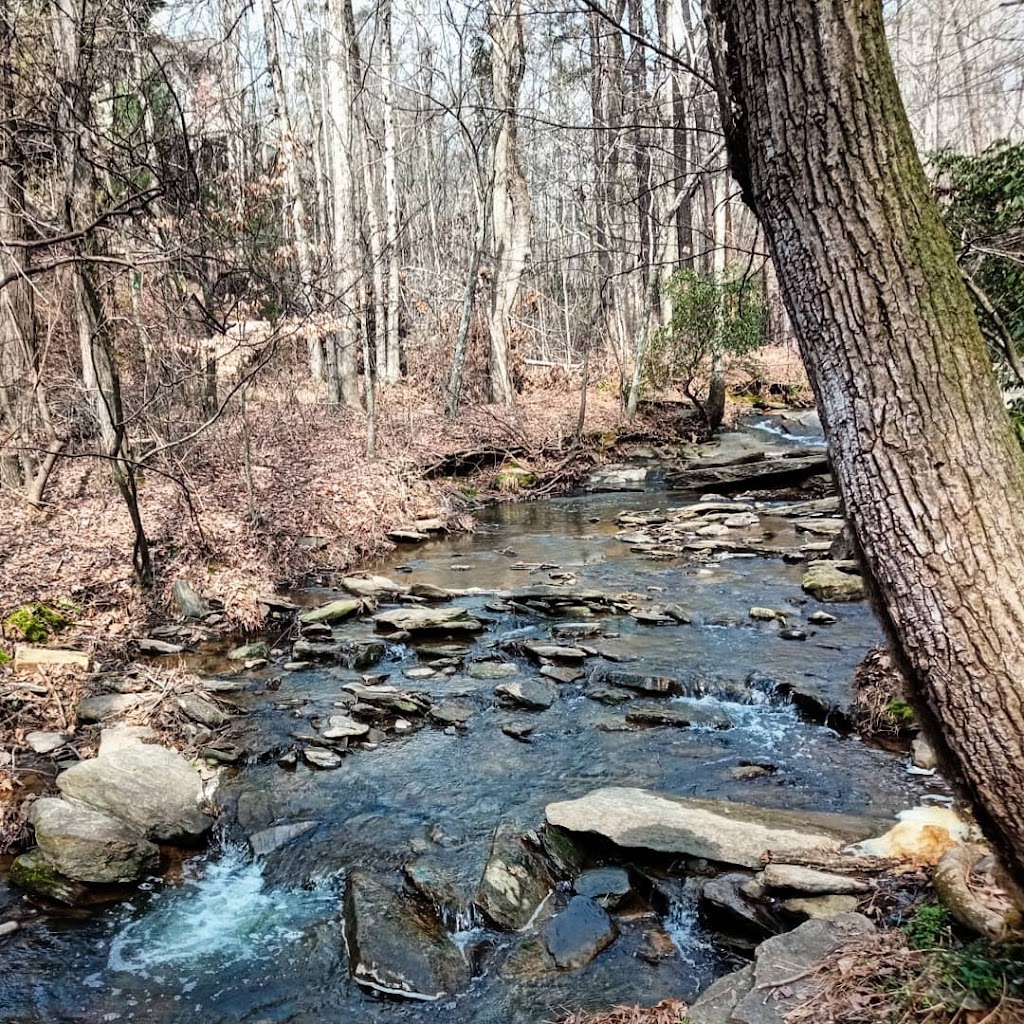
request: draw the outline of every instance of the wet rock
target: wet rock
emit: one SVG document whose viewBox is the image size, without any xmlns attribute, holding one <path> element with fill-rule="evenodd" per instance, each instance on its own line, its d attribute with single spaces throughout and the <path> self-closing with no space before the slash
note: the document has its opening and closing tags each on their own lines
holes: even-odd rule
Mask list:
<svg viewBox="0 0 1024 1024">
<path fill-rule="evenodd" d="M 459 728 L 463 728 L 476 712 L 475 708 L 453 702 L 444 702 L 433 707 L 428 712 L 428 717 L 439 724 Z"/>
<path fill-rule="evenodd" d="M 655 927 L 646 932 L 642 943 L 637 952 L 637 956 L 649 963 L 657 964 L 678 954 L 678 949 L 675 943 L 665 929 L 661 927 Z"/>
<path fill-rule="evenodd" d="M 529 724 L 519 723 L 506 723 L 501 726 L 502 733 L 520 742 L 527 743 L 531 742 L 530 738 L 534 730 L 533 726 Z"/>
<path fill-rule="evenodd" d="M 643 491 L 648 473 L 647 466 L 609 465 L 592 470 L 585 486 L 588 491 Z"/>
<path fill-rule="evenodd" d="M 288 770 L 296 768 L 298 761 L 298 755 L 296 751 L 292 750 L 286 752 L 279 757 L 276 762 L 279 767 Z"/>
<path fill-rule="evenodd" d="M 101 730 L 98 757 L 103 757 L 127 746 L 144 743 L 158 743 L 159 735 L 156 730 L 148 726 L 139 726 L 120 723 Z"/>
<path fill-rule="evenodd" d="M 701 902 L 705 920 L 716 930 L 759 938 L 772 934 L 777 930 L 763 908 L 747 898 L 741 888 L 749 880 L 749 876 L 741 873 L 726 873 L 704 881 L 701 891 Z"/>
<path fill-rule="evenodd" d="M 634 609 L 631 614 L 633 619 L 639 624 L 643 625 L 658 626 L 664 626 L 677 624 L 677 619 L 665 610 L 659 607 L 654 607 L 647 609 Z"/>
<path fill-rule="evenodd" d="M 838 620 L 836 616 L 821 610 L 811 613 L 808 617 L 808 622 L 815 625 L 830 625 L 835 624 Z"/>
<path fill-rule="evenodd" d="M 56 872 L 75 881 L 106 884 L 133 882 L 159 867 L 159 849 L 123 822 L 84 806 L 71 804 L 64 800 L 52 798 L 41 798 L 33 804 L 28 819 L 34 830 L 38 849 L 46 861 Z"/>
<path fill-rule="evenodd" d="M 212 701 L 196 692 L 180 694 L 177 699 L 178 705 L 187 717 L 211 729 L 223 728 L 232 718 L 222 710 Z"/>
<path fill-rule="evenodd" d="M 740 866 L 760 868 L 764 853 L 770 850 L 778 860 L 837 854 L 845 843 L 876 833 L 878 822 L 849 816 L 789 811 L 721 801 L 677 797 L 634 788 L 613 787 L 597 790 L 582 798 L 549 804 L 546 809 L 547 822 L 573 832 L 593 832 L 622 847 L 648 849 L 667 853 L 682 854 Z"/>
<path fill-rule="evenodd" d="M 413 528 L 404 528 L 390 531 L 386 536 L 395 543 L 404 544 L 418 544 L 423 543 L 429 539 L 428 534 Z"/>
<path fill-rule="evenodd" d="M 585 692 L 586 696 L 591 699 L 609 706 L 619 705 L 635 699 L 634 694 L 628 690 L 615 687 L 597 685 L 599 686 L 588 686 Z"/>
<path fill-rule="evenodd" d="M 138 653 L 145 656 L 165 656 L 183 653 L 186 649 L 184 645 L 165 641 L 150 636 L 149 638 L 136 638 L 135 643 Z"/>
<path fill-rule="evenodd" d="M 768 764 L 741 764 L 728 769 L 727 774 L 730 778 L 743 781 L 759 778 L 773 774 L 776 770 L 775 766 Z"/>
<path fill-rule="evenodd" d="M 662 694 L 671 694 L 680 692 L 680 681 L 674 677 L 611 669 L 604 666 L 597 666 L 592 672 L 587 683 L 591 687 L 601 685 L 647 693 Z"/>
<path fill-rule="evenodd" d="M 409 668 L 403 670 L 403 674 L 406 678 L 415 679 L 420 679 L 431 678 L 437 674 L 437 670 L 433 668 L 425 666 Z"/>
<path fill-rule="evenodd" d="M 759 621 L 773 621 L 777 620 L 783 623 L 786 623 L 786 614 L 771 608 L 761 607 L 756 606 L 750 608 L 748 614 L 751 619 Z"/>
<path fill-rule="evenodd" d="M 319 643 L 303 639 L 298 641 L 293 645 L 292 656 L 296 661 L 334 661 L 346 668 L 357 670 L 369 668 L 381 661 L 386 653 L 386 645 L 380 641 L 372 640 L 345 640 Z"/>
<path fill-rule="evenodd" d="M 806 632 L 800 629 L 794 628 L 785 628 L 779 631 L 779 637 L 784 640 L 795 641 L 804 641 L 808 638 Z"/>
<path fill-rule="evenodd" d="M 336 600 L 312 610 L 302 613 L 299 617 L 299 623 L 303 625 L 320 624 L 329 624 L 343 620 L 353 615 L 361 609 L 362 605 L 361 600 L 354 598 L 346 598 Z"/>
<path fill-rule="evenodd" d="M 65 732 L 33 731 L 26 734 L 26 741 L 33 752 L 42 755 L 54 753 L 66 745 L 71 737 Z"/>
<path fill-rule="evenodd" d="M 574 890 L 578 895 L 591 898 L 605 908 L 613 909 L 621 904 L 632 891 L 632 886 L 628 872 L 621 868 L 613 867 L 606 867 L 585 871 L 577 877 L 574 883 Z"/>
<path fill-rule="evenodd" d="M 9 937 L 19 930 L 19 922 L 15 920 L 8 920 L 0 923 L 0 939 Z"/>
<path fill-rule="evenodd" d="M 874 925 L 860 914 L 846 914 L 831 920 L 810 920 L 790 932 L 766 940 L 757 947 L 754 964 L 717 982 L 688 1009 L 687 1020 L 693 1024 L 782 1024 L 791 1011 L 814 997 L 820 984 L 809 969 L 848 942 L 875 933 Z"/>
<path fill-rule="evenodd" d="M 479 661 L 470 664 L 467 668 L 467 673 L 471 678 L 483 680 L 491 680 L 514 677 L 520 672 L 516 665 L 507 662 L 485 661 Z"/>
<path fill-rule="evenodd" d="M 765 888 L 771 890 L 791 890 L 810 895 L 849 894 L 870 892 L 873 887 L 868 881 L 855 877 L 816 870 L 794 865 L 772 862 L 766 866 L 757 878 Z"/>
<path fill-rule="evenodd" d="M 566 684 L 570 684 L 583 677 L 584 672 L 577 668 L 566 666 L 544 665 L 540 670 L 540 675 L 553 680 L 557 683 Z"/>
<path fill-rule="evenodd" d="M 527 655 L 538 661 L 547 660 L 566 661 L 572 663 L 581 663 L 587 658 L 587 653 L 579 647 L 549 644 L 527 644 L 523 646 Z"/>
<path fill-rule="evenodd" d="M 792 522 L 796 531 L 824 537 L 833 537 L 841 533 L 845 524 L 845 520 L 838 518 L 816 517 L 817 518 L 797 519 Z"/>
<path fill-rule="evenodd" d="M 324 770 L 336 769 L 342 764 L 343 758 L 338 752 L 322 747 L 308 746 L 303 748 L 302 753 L 303 759 L 313 768 Z"/>
<path fill-rule="evenodd" d="M 264 642 L 256 642 L 254 643 L 242 645 L 229 651 L 226 656 L 230 660 L 241 661 L 246 662 L 254 660 L 261 660 L 269 657 L 269 646 Z"/>
<path fill-rule="evenodd" d="M 437 661 L 443 661 L 448 662 L 452 660 L 460 661 L 470 652 L 470 648 L 466 645 L 454 643 L 416 643 L 416 653 L 421 659 L 433 663 Z"/>
<path fill-rule="evenodd" d="M 157 700 L 161 694 L 154 692 L 142 692 L 140 693 L 125 693 L 103 694 L 83 699 L 76 706 L 76 711 L 79 721 L 87 723 L 98 722 L 129 712 L 148 700 Z"/>
<path fill-rule="evenodd" d="M 732 723 L 728 716 L 719 710 L 703 707 L 697 702 L 672 701 L 674 702 L 658 705 L 632 705 L 627 712 L 626 720 L 630 725 L 659 726 L 685 728 L 693 726 L 722 730 L 731 728 Z"/>
<path fill-rule="evenodd" d="M 496 926 L 511 931 L 519 930 L 529 922 L 550 891 L 551 881 L 543 854 L 532 846 L 528 846 L 514 825 L 503 823 L 495 831 L 485 868 L 476 894 L 475 903 Z"/>
<path fill-rule="evenodd" d="M 416 583 L 411 586 L 410 595 L 429 601 L 443 601 L 450 600 L 453 595 L 451 591 L 428 583 Z"/>
<path fill-rule="evenodd" d="M 367 574 L 363 575 L 346 577 L 341 580 L 341 586 L 345 591 L 358 597 L 365 597 L 381 599 L 390 598 L 409 593 L 409 586 L 378 575 Z"/>
<path fill-rule="evenodd" d="M 374 616 L 374 621 L 378 629 L 386 632 L 398 630 L 411 633 L 433 631 L 455 631 L 476 632 L 483 629 L 483 623 L 471 616 L 466 609 L 458 607 L 437 608 L 425 607 L 413 607 L 387 610 Z"/>
<path fill-rule="evenodd" d="M 172 597 L 185 619 L 200 620 L 210 613 L 210 608 L 204 597 L 184 580 L 177 580 L 174 584 L 172 590 Z"/>
<path fill-rule="evenodd" d="M 845 602 L 862 600 L 866 594 L 863 578 L 858 574 L 859 564 L 853 561 L 832 561 L 824 560 L 811 563 L 802 580 L 802 588 L 820 601 L 831 602 Z"/>
<path fill-rule="evenodd" d="M 248 841 L 254 857 L 259 858 L 265 857 L 315 828 L 319 823 L 315 821 L 302 821 L 293 823 L 276 825 L 251 834 Z"/>
<path fill-rule="evenodd" d="M 815 919 L 829 920 L 856 911 L 859 901 L 857 897 L 852 895 L 826 895 L 822 896 L 786 899 L 781 904 L 782 910 L 800 920 Z"/>
<path fill-rule="evenodd" d="M 560 969 L 572 970 L 584 967 L 615 940 L 619 931 L 606 910 L 595 901 L 585 896 L 577 895 L 572 898 L 566 908 L 555 916 L 545 925 L 542 934 L 547 949 Z"/>
<path fill-rule="evenodd" d="M 928 771 L 938 768 L 939 764 L 937 755 L 933 747 L 925 737 L 919 735 L 911 742 L 912 762 L 915 767 Z"/>
<path fill-rule="evenodd" d="M 367 724 L 358 722 L 346 715 L 330 715 L 319 732 L 324 739 L 333 741 L 337 740 L 358 738 L 368 735 L 370 728 Z"/>
<path fill-rule="evenodd" d="M 495 694 L 506 703 L 529 710 L 545 710 L 551 707 L 558 696 L 557 687 L 545 680 L 523 680 L 500 685 L 495 690 Z"/>
<path fill-rule="evenodd" d="M 181 755 L 159 746 L 148 744 L 133 744 L 92 760 L 80 762 L 58 776 L 57 787 L 66 799 L 82 804 L 121 820 L 156 842 L 187 843 L 195 840 L 208 830 L 213 821 L 198 806 L 202 793 L 202 781 L 198 773 Z"/>
<path fill-rule="evenodd" d="M 85 884 L 68 879 L 53 868 L 38 849 L 33 849 L 17 857 L 12 863 L 9 876 L 11 881 L 28 892 L 69 905 L 75 905 L 87 898 L 89 891 Z"/>
<path fill-rule="evenodd" d="M 357 983 L 380 992 L 412 999 L 433 1001 L 456 992 L 469 982 L 469 969 L 460 952 L 437 919 L 413 897 L 388 880 L 357 869 L 349 875 L 345 899 L 345 931 L 351 975 Z"/>
</svg>

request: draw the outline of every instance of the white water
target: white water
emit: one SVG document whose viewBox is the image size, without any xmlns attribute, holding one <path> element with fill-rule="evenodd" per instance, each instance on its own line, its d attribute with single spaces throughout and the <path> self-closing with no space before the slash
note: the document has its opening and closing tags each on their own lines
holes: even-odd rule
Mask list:
<svg viewBox="0 0 1024 1024">
<path fill-rule="evenodd" d="M 220 971 L 233 964 L 269 958 L 302 935 L 304 926 L 333 915 L 339 898 L 329 880 L 310 890 L 267 888 L 260 865 L 248 859 L 241 849 L 229 846 L 216 861 L 203 861 L 179 886 L 170 887 L 154 896 L 144 916 L 127 923 L 111 940 L 108 961 L 109 970 L 147 977 L 156 968 L 177 965 Z"/>
<path fill-rule="evenodd" d="M 664 928 L 679 950 L 679 955 L 683 962 L 696 969 L 706 969 L 708 963 L 713 962 L 716 950 L 709 934 L 699 923 L 697 906 L 699 886 L 688 882 L 685 888 L 683 898 L 672 901 L 664 918 Z"/>
</svg>

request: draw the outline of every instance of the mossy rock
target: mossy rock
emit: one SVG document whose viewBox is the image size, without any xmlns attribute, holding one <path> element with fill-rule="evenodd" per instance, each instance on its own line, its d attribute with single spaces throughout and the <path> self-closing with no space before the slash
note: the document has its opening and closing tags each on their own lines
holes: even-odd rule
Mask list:
<svg viewBox="0 0 1024 1024">
<path fill-rule="evenodd" d="M 33 849 L 17 857 L 11 865 L 10 877 L 13 882 L 30 893 L 70 905 L 80 903 L 88 893 L 87 887 L 81 883 L 70 879 L 57 872 L 38 849 Z"/>
<path fill-rule="evenodd" d="M 537 482 L 535 474 L 525 467 L 518 464 L 512 464 L 501 468 L 494 476 L 494 485 L 496 489 L 504 493 L 512 493 L 530 488 Z"/>
<path fill-rule="evenodd" d="M 39 602 L 34 602 L 22 606 L 5 618 L 3 624 L 5 632 L 31 643 L 46 643 L 52 635 L 69 625 L 70 619 L 57 610 Z"/>
</svg>

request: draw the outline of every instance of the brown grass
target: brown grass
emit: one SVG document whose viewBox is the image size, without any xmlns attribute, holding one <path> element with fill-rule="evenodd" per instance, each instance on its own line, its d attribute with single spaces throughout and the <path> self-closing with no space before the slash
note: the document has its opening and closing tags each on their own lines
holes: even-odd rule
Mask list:
<svg viewBox="0 0 1024 1024">
<path fill-rule="evenodd" d="M 687 1005 L 677 1000 L 667 999 L 650 1008 L 635 1006 L 618 1006 L 604 1011 L 590 1012 L 578 1011 L 560 1019 L 559 1024 L 678 1024 L 685 1019 Z"/>
</svg>

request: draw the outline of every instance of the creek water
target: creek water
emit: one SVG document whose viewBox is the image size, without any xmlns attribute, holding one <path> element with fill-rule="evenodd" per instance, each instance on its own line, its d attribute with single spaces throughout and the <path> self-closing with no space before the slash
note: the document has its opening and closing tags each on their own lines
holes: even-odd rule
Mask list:
<svg viewBox="0 0 1024 1024">
<path fill-rule="evenodd" d="M 439 851 L 468 876 L 478 872 L 499 822 L 538 828 L 547 803 L 611 785 L 636 786 L 787 808 L 847 812 L 887 819 L 920 801 L 930 783 L 905 772 L 905 759 L 803 718 L 780 693 L 789 683 L 843 692 L 864 652 L 881 637 L 867 603 L 821 606 L 801 593 L 802 567 L 774 558 L 711 557 L 698 561 L 652 562 L 615 539 L 617 511 L 683 504 L 685 497 L 652 491 L 501 505 L 483 511 L 476 532 L 404 550 L 379 570 L 406 581 L 501 590 L 549 580 L 549 572 L 572 572 L 581 586 L 616 592 L 652 593 L 689 611 L 692 624 L 648 628 L 622 616 L 600 620 L 631 670 L 676 675 L 733 724 L 730 729 L 621 729 L 626 711 L 589 700 L 580 684 L 559 686 L 559 698 L 547 712 L 513 711 L 494 703 L 494 682 L 467 676 L 403 678 L 402 671 L 421 663 L 412 648 L 392 643 L 380 671 L 403 688 L 459 700 L 475 709 L 467 729 L 452 735 L 429 724 L 347 756 L 337 770 L 281 769 L 273 755 L 225 772 L 218 794 L 225 810 L 216 840 L 187 863 L 181 878 L 153 880 L 123 902 L 81 912 L 40 914 L 0 947 L 0 1023 L 67 1021 L 247 1022 L 322 1022 L 449 1021 L 542 1024 L 566 1009 L 690 997 L 736 962 L 697 913 L 690 888 L 682 884 L 659 916 L 680 952 L 656 964 L 636 956 L 653 918 L 639 909 L 621 922 L 619 939 L 581 972 L 531 972 L 513 955 L 522 938 L 487 930 L 458 907 L 441 908 L 476 970 L 469 989 L 437 1004 L 403 1002 L 363 990 L 349 978 L 340 905 L 346 873 L 357 866 L 397 872 L 423 850 Z M 359 673 L 318 667 L 288 673 L 272 667 L 255 673 L 243 697 L 250 749 L 267 752 L 295 746 L 294 734 L 311 732 L 310 719 L 332 713 L 341 686 Z M 487 611 L 483 596 L 457 599 L 489 621 L 468 658 L 491 653 L 502 636 L 547 637 L 552 620 Z M 313 822 L 306 833 L 256 863 L 248 854 L 245 837 L 273 824 Z M 804 642 L 786 641 L 772 625 L 749 621 L 752 605 L 782 609 L 809 633 Z M 528 745 L 502 734 L 501 725 L 527 721 L 534 729 Z M 744 781 L 729 770 L 748 763 L 771 764 L 772 773 Z M 791 523 L 767 515 L 760 527 L 795 543 Z M 838 616 L 834 626 L 807 626 L 807 614 L 823 606 Z M 336 636 L 368 637 L 370 623 L 337 626 Z M 0 881 L 0 913 L 19 895 Z M 212 673 L 225 666 L 208 657 L 196 666 Z M 315 606 L 328 594 L 310 590 L 301 600 Z M 552 565 L 558 569 L 515 570 L 517 564 Z"/>
</svg>

